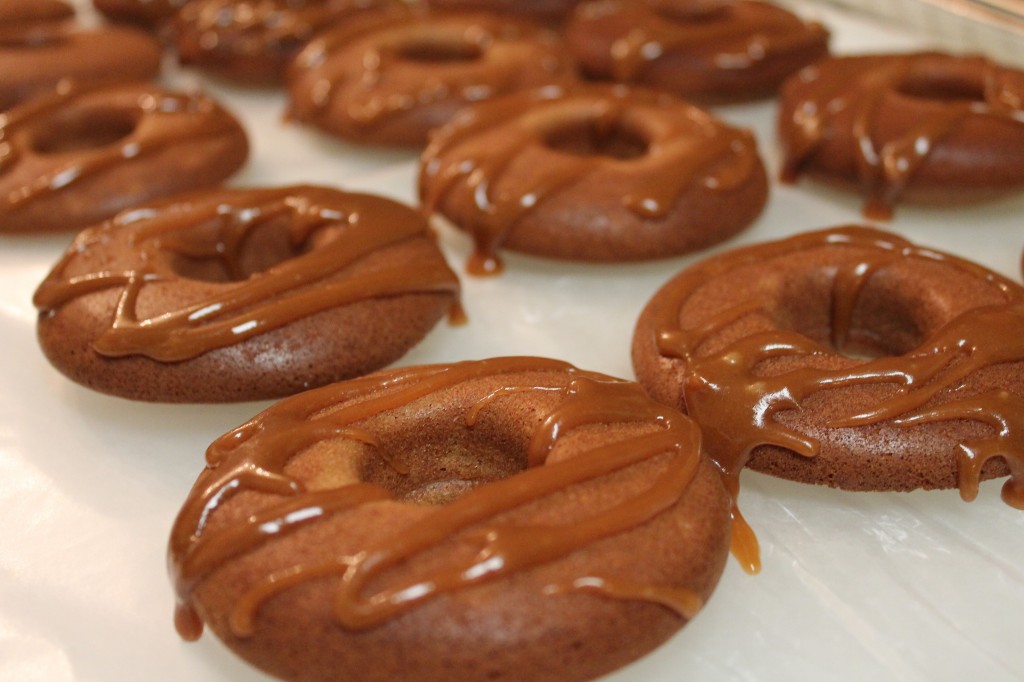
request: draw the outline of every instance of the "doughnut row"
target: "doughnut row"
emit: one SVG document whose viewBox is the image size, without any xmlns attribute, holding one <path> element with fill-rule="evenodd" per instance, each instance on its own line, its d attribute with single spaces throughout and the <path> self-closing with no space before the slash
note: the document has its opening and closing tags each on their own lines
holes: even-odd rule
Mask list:
<svg viewBox="0 0 1024 682">
<path fill-rule="evenodd" d="M 983 480 L 1004 476 L 1003 501 L 1024 508 L 1024 286 L 972 262 L 865 224 L 806 232 L 693 260 L 640 310 L 631 345 L 636 382 L 529 355 L 394 367 L 444 319 L 463 323 L 460 282 L 439 244 L 452 226 L 473 241 L 466 271 L 475 276 L 499 274 L 505 248 L 543 258 L 608 264 L 687 256 L 728 241 L 758 221 L 770 198 L 771 177 L 753 134 L 703 107 L 778 96 L 779 181 L 793 184 L 802 174 L 862 192 L 868 219 L 890 221 L 897 202 L 961 204 L 1002 196 L 1024 187 L 1024 74 L 981 57 L 929 53 L 830 57 L 828 29 L 766 2 L 655 0 L 163 0 L 93 0 L 111 24 L 89 29 L 60 1 L 0 0 L 0 231 L 10 235 L 79 231 L 35 293 L 40 348 L 55 369 L 81 386 L 123 398 L 166 403 L 217 403 L 284 398 L 209 446 L 204 469 L 174 523 L 169 549 L 178 633 L 191 641 L 207 627 L 243 659 L 281 679 L 448 679 L 586 680 L 615 670 L 651 651 L 694 618 L 713 593 L 730 550 L 749 573 L 760 567 L 756 539 L 737 505 L 744 467 L 797 482 L 857 490 L 957 489 L 970 501 Z M 283 187 L 220 187 L 247 162 L 250 142 L 241 120 L 204 92 L 175 90 L 156 83 L 169 50 L 185 68 L 235 84 L 284 90 L 287 122 L 359 147 L 416 149 L 418 206 L 314 183 Z"/>
</svg>

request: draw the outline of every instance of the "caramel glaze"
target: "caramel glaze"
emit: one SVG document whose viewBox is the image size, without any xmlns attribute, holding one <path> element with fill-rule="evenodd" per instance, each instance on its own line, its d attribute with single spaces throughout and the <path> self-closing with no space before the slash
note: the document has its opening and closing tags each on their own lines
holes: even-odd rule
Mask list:
<svg viewBox="0 0 1024 682">
<path fill-rule="evenodd" d="M 780 178 L 791 183 L 804 171 L 850 182 L 866 197 L 864 216 L 877 220 L 891 220 L 894 205 L 902 199 L 941 203 L 984 198 L 1024 185 L 1019 159 L 1024 151 L 1024 74 L 979 57 L 956 57 L 939 53 L 832 58 L 808 68 L 789 81 L 783 91 L 779 120 L 779 134 L 786 152 Z"/>
<path fill-rule="evenodd" d="M 545 202 L 565 189 L 610 176 L 624 208 L 642 220 L 655 221 L 665 218 L 683 196 L 695 192 L 725 192 L 742 186 L 763 171 L 754 140 L 748 131 L 727 126 L 707 112 L 667 95 L 621 87 L 551 87 L 508 96 L 465 109 L 451 124 L 438 131 L 422 156 L 419 192 L 425 212 L 459 217 L 454 221 L 473 236 L 474 250 L 467 267 L 473 275 L 495 274 L 503 268 L 496 253 L 522 218 L 542 208 Z M 580 130 L 597 140 L 636 136 L 644 148 L 638 157 L 622 158 L 600 152 L 566 153 L 549 146 L 560 134 Z M 518 157 L 531 150 L 543 153 L 532 173 L 511 175 L 506 172 Z M 620 259 L 630 259 L 624 249 L 618 249 Z"/>
<path fill-rule="evenodd" d="M 182 63 L 198 65 L 230 78 L 253 84 L 273 84 L 281 81 L 287 64 L 297 51 L 319 31 L 364 11 L 385 8 L 400 9 L 411 4 L 401 0 L 231 0 L 193 0 L 178 13 L 174 23 L 177 48 Z"/>
<path fill-rule="evenodd" d="M 12 232 L 30 230 L 67 230 L 104 219 L 123 207 L 167 193 L 218 183 L 245 161 L 248 148 L 245 133 L 236 119 L 213 100 L 201 94 L 176 93 L 142 83 L 91 88 L 63 86 L 52 94 L 38 97 L 0 115 L 0 230 Z M 183 151 L 193 159 L 183 160 L 179 170 L 188 169 L 189 175 L 169 178 L 163 187 L 155 183 L 141 188 L 129 185 L 109 188 L 111 196 L 95 196 L 104 175 L 126 167 L 138 168 L 157 156 L 198 143 L 207 144 L 220 155 L 197 167 L 200 153 Z M 76 199 L 81 191 L 94 193 Z M 108 128 L 116 139 L 105 138 Z M 44 208 L 57 201 L 56 208 Z"/>
<path fill-rule="evenodd" d="M 710 100 L 751 99 L 771 94 L 787 75 L 828 54 L 828 31 L 817 22 L 805 22 L 780 6 L 749 0 L 710 0 L 702 2 L 686 0 L 598 0 L 580 4 L 567 30 L 567 39 L 589 76 L 629 83 L 642 83 L 672 91 L 690 98 Z"/>
<path fill-rule="evenodd" d="M 1018 386 L 979 389 L 970 379 L 989 368 L 1024 363 L 1024 290 L 1019 285 L 969 261 L 916 246 L 895 235 L 866 227 L 848 227 L 798 235 L 784 240 L 729 252 L 684 271 L 660 292 L 648 310 L 650 327 L 639 326 L 633 357 L 649 332 L 664 361 L 679 364 L 682 398 L 688 413 L 701 425 L 710 456 L 721 466 L 735 500 L 740 472 L 759 445 L 775 445 L 811 459 L 819 454 L 819 440 L 785 424 L 777 416 L 799 409 L 816 396 L 851 386 L 889 387 L 876 402 L 837 408 L 826 431 L 888 422 L 905 429 L 924 424 L 968 420 L 990 427 L 986 435 L 962 441 L 956 454 L 961 496 L 967 501 L 976 497 L 982 467 L 993 458 L 1003 458 L 1011 474 L 1001 491 L 1004 502 L 1024 510 L 1024 399 Z M 827 362 L 851 337 L 851 320 L 860 295 L 873 276 L 895 263 L 911 260 L 935 262 L 983 283 L 994 303 L 968 309 L 931 333 L 916 347 L 903 354 L 862 361 Z M 680 315 L 689 300 L 712 278 L 735 277 L 743 266 L 796 258 L 821 248 L 856 249 L 858 254 L 835 271 L 832 287 L 831 348 L 791 329 L 773 328 L 737 337 L 708 350 L 713 337 L 751 315 L 767 314 L 761 301 L 744 299 L 709 316 L 698 326 L 685 326 Z"/>
<path fill-rule="evenodd" d="M 425 15 L 419 10 L 371 12 L 319 34 L 294 59 L 288 73 L 290 100 L 288 116 L 358 143 L 416 146 L 425 145 L 429 131 L 450 119 L 464 105 L 520 89 L 564 81 L 574 76 L 572 62 L 555 34 L 532 24 L 484 13 Z"/>
<path fill-rule="evenodd" d="M 372 451 L 378 442 L 374 430 L 387 424 L 391 414 L 462 383 L 486 377 L 531 372 L 538 377 L 535 385 L 503 385 L 480 398 L 454 428 L 472 429 L 483 412 L 499 409 L 506 396 L 534 392 L 561 395 L 554 409 L 540 421 L 531 420 L 526 469 L 509 477 L 481 484 L 390 536 L 377 538 L 364 548 L 321 564 L 299 564 L 259 580 L 237 605 L 230 624 L 236 636 L 248 636 L 260 605 L 275 594 L 324 576 L 338 576 L 334 605 L 335 620 L 345 629 L 370 629 L 441 595 L 550 563 L 590 544 L 637 527 L 676 504 L 685 493 L 701 459 L 699 430 L 684 415 L 648 399 L 639 385 L 579 370 L 558 361 L 535 358 L 501 358 L 448 365 L 397 369 L 293 396 L 212 443 L 207 453 L 207 465 L 175 523 L 170 542 L 170 567 L 178 597 L 176 624 L 185 639 L 196 639 L 203 628 L 192 607 L 192 591 L 200 581 L 231 559 L 340 512 L 392 497 L 383 487 L 360 480 L 333 488 L 312 490 L 284 469 L 291 459 L 318 442 L 332 439 L 357 441 Z M 610 474 L 666 453 L 671 459 L 641 496 L 628 497 L 569 525 L 515 526 L 497 521 L 509 512 L 578 483 Z M 602 576 L 585 573 L 545 589 L 546 594 L 590 590 L 617 599 L 653 601 L 691 618 L 700 606 L 700 598 L 684 589 L 635 584 Z M 388 569 L 416 559 L 450 537 L 469 533 L 478 540 L 480 552 L 466 564 L 464 556 L 416 573 L 408 582 L 373 591 L 367 586 Z M 570 457 L 549 463 L 548 455 L 569 431 L 592 424 L 653 424 L 658 427 L 639 434 L 609 439 Z M 254 515 L 208 531 L 219 508 L 248 490 L 280 498 Z"/>
<path fill-rule="evenodd" d="M 122 292 L 109 328 L 92 343 L 98 353 L 110 357 L 140 354 L 164 363 L 194 358 L 210 350 L 236 344 L 317 312 L 357 301 L 415 291 L 458 293 L 458 279 L 443 265 L 426 264 L 419 268 L 355 278 L 338 276 L 346 267 L 378 251 L 407 240 L 429 238 L 426 224 L 402 205 L 372 195 L 351 194 L 325 188 L 302 186 L 261 190 L 224 190 L 200 193 L 130 210 L 99 226 L 84 231 L 36 291 L 33 303 L 45 315 L 77 298 L 105 289 L 120 288 Z M 180 309 L 169 309 L 141 319 L 135 305 L 146 288 L 181 279 L 174 262 L 180 257 L 219 264 L 239 285 L 222 288 L 215 296 L 183 303 Z M 285 217 L 292 247 L 305 250 L 250 277 L 241 258 L 247 239 L 257 228 Z M 113 266 L 85 272 L 76 264 L 81 254 L 90 250 L 123 251 L 130 257 L 106 260 Z"/>
</svg>

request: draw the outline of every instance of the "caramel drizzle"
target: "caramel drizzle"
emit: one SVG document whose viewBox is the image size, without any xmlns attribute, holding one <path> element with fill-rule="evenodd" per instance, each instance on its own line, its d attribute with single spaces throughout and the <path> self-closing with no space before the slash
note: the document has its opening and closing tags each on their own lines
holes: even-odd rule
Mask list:
<svg viewBox="0 0 1024 682">
<path fill-rule="evenodd" d="M 686 13 L 674 3 L 645 2 L 641 0 L 617 3 L 613 14 L 615 25 L 623 28 L 623 34 L 612 43 L 611 52 L 611 79 L 622 82 L 633 82 L 641 79 L 645 68 L 667 53 L 682 52 L 689 54 L 702 53 L 707 69 L 735 71 L 752 68 L 765 61 L 822 42 L 828 33 L 818 24 L 802 22 L 784 10 L 751 2 L 711 2 L 704 6 L 698 3 Z M 678 13 L 671 18 L 666 18 L 655 9 L 659 3 Z M 755 15 L 745 20 L 741 15 L 744 11 Z"/>
<path fill-rule="evenodd" d="M 521 391 L 557 391 L 565 397 L 532 434 L 525 472 L 478 487 L 393 535 L 371 543 L 357 552 L 314 565 L 299 564 L 268 576 L 245 593 L 231 617 L 231 627 L 237 636 L 250 636 L 259 606 L 269 597 L 316 577 L 339 576 L 334 608 L 337 623 L 351 631 L 371 628 L 412 609 L 434 597 L 557 560 L 596 541 L 639 526 L 675 504 L 685 492 L 700 462 L 700 433 L 693 423 L 677 412 L 650 401 L 637 384 L 579 370 L 561 362 L 537 358 L 502 358 L 451 365 L 407 368 L 310 391 L 288 399 L 214 442 L 207 452 L 208 466 L 178 518 L 170 542 L 171 569 L 178 596 L 178 622 L 183 636 L 199 636 L 191 603 L 192 590 L 208 573 L 226 561 L 339 510 L 391 497 L 379 486 L 361 483 L 313 492 L 283 472 L 287 461 L 311 445 L 329 438 L 359 437 L 363 443 L 374 441 L 360 423 L 434 393 L 480 377 L 525 372 L 551 372 L 550 383 L 508 387 L 485 396 L 467 415 L 466 428 L 470 428 L 480 410 L 499 409 L 502 397 Z M 615 472 L 664 453 L 673 458 L 647 490 L 574 523 L 560 526 L 512 525 L 493 521 L 507 512 L 570 486 Z M 657 602 L 689 618 L 700 608 L 700 597 L 677 588 L 640 585 L 589 574 L 544 589 L 551 595 L 574 590 L 593 591 L 610 597 Z M 454 559 L 446 566 L 374 592 L 367 586 L 389 568 L 412 560 L 456 534 L 479 546 L 479 553 L 467 564 Z M 566 460 L 548 464 L 547 457 L 561 435 L 591 423 L 658 423 L 658 431 L 599 446 Z M 211 515 L 232 496 L 246 489 L 281 496 L 281 500 L 242 522 L 215 532 L 206 530 Z"/>
<path fill-rule="evenodd" d="M 274 190 L 252 190 L 208 194 L 191 201 L 126 212 L 113 220 L 83 233 L 36 292 L 34 303 L 42 311 L 53 310 L 78 297 L 109 288 L 123 288 L 111 327 L 94 341 L 95 351 L 107 356 L 141 354 L 160 361 L 171 362 L 193 358 L 209 350 L 232 345 L 313 314 L 361 300 L 418 292 L 449 293 L 458 298 L 458 279 L 440 260 L 392 272 L 347 276 L 340 274 L 345 268 L 375 252 L 411 239 L 429 238 L 428 226 L 413 211 L 399 204 L 368 195 L 347 194 L 323 188 L 297 187 Z M 170 253 L 221 261 L 229 272 L 239 273 L 238 257 L 247 234 L 265 222 L 285 216 L 293 245 L 302 246 L 321 230 L 333 232 L 335 237 L 250 277 L 235 286 L 221 287 L 217 293 L 179 308 L 140 320 L 135 311 L 137 299 L 146 286 L 178 278 L 165 262 Z M 67 275 L 79 252 L 100 246 L 114 239 L 141 253 L 136 267 Z M 202 242 L 187 231 L 194 226 L 216 221 L 216 238 Z"/>
<path fill-rule="evenodd" d="M 114 144 L 79 151 L 52 170 L 35 177 L 9 192 L 1 201 L 9 212 L 52 194 L 69 188 L 118 164 L 134 161 L 160 152 L 189 138 L 195 140 L 243 134 L 237 123 L 210 99 L 199 95 L 171 93 L 154 90 L 140 90 L 131 109 L 137 109 L 140 119 L 134 131 Z M 75 88 L 64 85 L 53 95 L 34 99 L 27 104 L 0 114 L 0 174 L 10 171 L 25 152 L 19 148 L 19 138 L 32 139 L 34 130 L 46 127 L 49 120 L 76 105 L 76 101 L 103 90 Z M 118 88 L 106 90 L 115 98 L 125 90 Z M 120 102 L 116 108 L 126 109 Z"/>
<path fill-rule="evenodd" d="M 477 61 L 496 45 L 525 40 L 533 29 L 511 22 L 497 22 L 478 16 L 470 20 L 454 16 L 431 20 L 410 10 L 385 14 L 377 20 L 353 27 L 344 25 L 320 35 L 296 60 L 297 68 L 315 69 L 319 78 L 306 104 L 317 115 L 325 115 L 339 93 L 338 86 L 345 83 L 345 109 L 352 123 L 367 132 L 383 126 L 397 115 L 457 96 L 468 103 L 511 90 L 522 76 L 515 64 L 506 64 L 503 69 L 496 60 L 490 69 L 468 69 L 461 73 L 450 69 L 439 70 L 437 76 L 423 78 L 420 82 L 397 84 L 391 76 L 396 66 L 406 61 L 402 50 L 422 44 L 453 52 L 464 51 L 468 61 Z M 553 50 L 539 42 L 528 63 L 541 65 L 554 79 L 565 67 L 561 59 L 551 60 Z M 333 58 L 333 54 L 368 36 L 374 39 L 359 56 L 354 69 L 352 60 Z"/>
<path fill-rule="evenodd" d="M 501 101 L 501 106 L 483 106 L 464 111 L 460 126 L 438 137 L 425 151 L 420 186 L 421 201 L 427 214 L 441 211 L 461 217 L 461 227 L 472 234 L 475 249 L 466 268 L 474 275 L 496 274 L 503 269 L 497 252 L 520 219 L 564 188 L 581 183 L 596 173 L 615 172 L 620 181 L 622 202 L 627 209 L 646 220 L 663 219 L 685 192 L 698 183 L 708 191 L 725 191 L 743 184 L 759 166 L 756 146 L 748 131 L 727 127 L 702 110 L 673 100 L 646 97 L 637 92 L 609 90 L 591 94 L 547 88 Z M 579 124 L 581 114 L 598 138 L 625 126 L 641 115 L 657 116 L 662 129 L 656 139 L 646 139 L 647 151 L 641 158 L 621 160 L 606 156 L 553 153 L 551 162 L 513 182 L 505 171 L 526 148 L 546 145 L 545 138 L 568 124 Z M 487 145 L 473 145 L 473 137 L 501 126 L 503 134 L 499 140 L 489 136 Z"/>
<path fill-rule="evenodd" d="M 789 118 L 780 120 L 781 136 L 787 143 L 781 176 L 782 182 L 794 182 L 802 168 L 827 140 L 836 135 L 836 117 L 840 112 L 852 110 L 851 129 L 847 132 L 852 137 L 858 180 L 865 198 L 864 216 L 877 220 L 891 220 L 894 206 L 937 147 L 948 137 L 958 131 L 968 117 L 984 116 L 1024 123 L 1021 94 L 1013 92 L 1013 84 L 999 76 L 999 68 L 990 61 L 978 58 L 982 102 L 944 102 L 942 107 L 914 122 L 904 134 L 883 144 L 875 138 L 879 109 L 883 99 L 900 88 L 924 60 L 941 59 L 942 55 L 925 53 L 901 58 L 850 58 L 825 64 L 814 71 L 810 87 L 804 83 L 801 91 L 804 101 Z"/>
<path fill-rule="evenodd" d="M 1003 390 L 964 396 L 962 382 L 974 372 L 999 363 L 1024 362 L 1024 288 L 974 263 L 919 247 L 894 235 L 868 228 L 850 227 L 800 235 L 774 243 L 739 250 L 692 268 L 668 288 L 656 318 L 657 347 L 662 355 L 683 361 L 684 399 L 688 413 L 701 425 L 708 451 L 721 468 L 734 498 L 734 512 L 743 527 L 735 502 L 739 475 L 754 449 L 764 444 L 782 447 L 809 458 L 818 454 L 820 442 L 775 420 L 776 413 L 797 408 L 814 393 L 844 386 L 878 384 L 893 385 L 892 395 L 874 406 L 865 406 L 827 425 L 831 428 L 848 428 L 890 420 L 901 426 L 962 419 L 982 422 L 994 426 L 992 435 L 962 443 L 958 454 L 960 496 L 968 502 L 977 496 L 980 469 L 990 458 L 1003 456 L 1012 474 L 1001 490 L 1004 502 L 1024 510 L 1024 397 Z M 711 336 L 744 316 L 762 311 L 758 303 L 746 300 L 720 312 L 699 327 L 682 327 L 679 314 L 690 297 L 710 278 L 724 276 L 738 267 L 777 258 L 799 257 L 800 251 L 828 246 L 850 246 L 866 250 L 863 260 L 841 266 L 833 285 L 833 329 L 848 330 L 859 292 L 873 273 L 895 259 L 913 258 L 942 262 L 985 280 L 1005 297 L 1005 304 L 973 308 L 952 320 L 918 347 L 901 357 L 883 357 L 842 369 L 799 368 L 768 377 L 757 372 L 760 363 L 778 357 L 824 355 L 835 352 L 795 332 L 784 330 L 765 331 L 742 338 L 711 355 L 697 350 Z"/>
</svg>

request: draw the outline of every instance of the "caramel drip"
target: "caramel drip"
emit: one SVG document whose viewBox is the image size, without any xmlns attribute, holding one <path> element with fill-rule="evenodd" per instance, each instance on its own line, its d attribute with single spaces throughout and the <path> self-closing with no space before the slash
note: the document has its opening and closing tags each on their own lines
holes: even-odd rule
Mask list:
<svg viewBox="0 0 1024 682">
<path fill-rule="evenodd" d="M 557 361 L 535 358 L 503 358 L 451 365 L 403 369 L 310 391 L 287 399 L 212 444 L 207 455 L 208 465 L 173 528 L 170 546 L 171 568 L 179 599 L 179 620 L 186 622 L 193 588 L 220 564 L 335 511 L 387 497 L 381 488 L 363 483 L 312 492 L 284 473 L 285 463 L 311 445 L 327 438 L 345 438 L 352 428 L 373 429 L 363 422 L 467 381 L 483 377 L 526 372 L 550 374 L 550 383 L 543 379 L 530 386 L 513 385 L 485 396 L 467 417 L 467 429 L 481 410 L 498 409 L 503 396 L 524 391 L 557 391 L 564 397 L 531 436 L 525 472 L 480 486 L 390 536 L 374 540 L 356 552 L 315 565 L 296 565 L 277 572 L 252 587 L 237 605 L 230 622 L 238 636 L 250 635 L 259 605 L 273 595 L 319 576 L 339 576 L 334 608 L 337 621 L 345 628 L 356 630 L 374 627 L 436 596 L 556 560 L 594 542 L 639 526 L 680 501 L 700 462 L 700 434 L 692 422 L 675 411 L 650 401 L 637 384 L 582 371 Z M 665 453 L 673 458 L 646 491 L 569 525 L 515 525 L 493 521 L 505 513 L 576 484 L 618 471 Z M 584 453 L 556 462 L 547 462 L 547 456 L 561 436 L 575 428 L 591 424 L 640 422 L 660 425 L 653 432 L 598 446 Z M 454 536 L 479 546 L 479 553 L 469 561 L 453 559 L 444 566 L 375 592 L 368 585 L 390 568 L 410 561 Z M 691 617 L 700 604 L 698 598 L 673 589 L 620 583 L 608 579 L 600 586 L 590 576 L 582 575 L 568 587 L 554 585 L 544 591 L 599 590 L 612 597 L 657 602 Z M 208 532 L 208 520 L 220 505 L 245 489 L 280 495 L 280 500 L 238 526 Z"/>
<path fill-rule="evenodd" d="M 706 191 L 726 191 L 745 183 L 757 169 L 758 159 L 755 144 L 747 131 L 728 127 L 700 109 L 675 100 L 644 96 L 640 93 L 614 90 L 578 91 L 548 88 L 502 100 L 500 106 L 480 106 L 464 113 L 461 126 L 438 137 L 425 153 L 420 195 L 425 211 L 459 215 L 461 226 L 472 234 L 475 248 L 468 269 L 474 275 L 494 274 L 502 269 L 496 252 L 519 220 L 561 190 L 582 183 L 595 174 L 614 174 L 621 188 L 622 204 L 644 220 L 663 220 L 683 194 L 698 184 Z M 524 151 L 548 145 L 547 139 L 570 127 L 590 128 L 598 139 L 643 126 L 641 122 L 656 122 L 657 134 L 639 128 L 647 148 L 640 158 L 619 159 L 598 154 L 570 154 L 548 149 L 546 164 L 537 166 L 531 173 L 506 173 Z M 486 144 L 476 143 L 475 135 L 487 135 Z M 501 136 L 488 134 L 500 128 Z"/>
<path fill-rule="evenodd" d="M 611 49 L 611 78 L 621 82 L 633 82 L 641 78 L 647 65 L 669 53 L 680 52 L 700 59 L 706 63 L 704 70 L 726 69 L 730 71 L 749 69 L 766 60 L 821 42 L 825 31 L 819 24 L 805 24 L 792 15 L 773 7 L 762 8 L 762 3 L 745 2 L 708 3 L 707 7 L 696 6 L 689 13 L 673 7 L 676 3 L 633 1 L 617 3 L 613 16 L 615 25 L 624 27 L 624 34 L 613 43 Z M 667 13 L 657 12 L 657 4 L 668 4 Z"/>
<path fill-rule="evenodd" d="M 134 131 L 116 143 L 81 151 L 54 169 L 29 180 L 0 199 L 6 210 L 14 210 L 87 180 L 118 164 L 134 161 L 160 152 L 174 145 L 182 145 L 183 139 L 200 140 L 239 133 L 238 124 L 211 100 L 203 96 L 163 92 L 158 90 L 138 90 L 137 96 L 127 108 L 122 101 L 114 105 L 117 109 L 137 112 L 139 120 Z M 62 87 L 60 91 L 50 96 L 34 99 L 27 105 L 10 110 L 0 116 L 0 174 L 11 170 L 25 151 L 19 148 L 22 139 L 33 140 L 36 130 L 44 130 L 65 111 L 77 105 L 98 90 Z M 109 89 L 112 97 L 131 97 L 131 90 Z"/>
<path fill-rule="evenodd" d="M 213 349 L 231 345 L 324 310 L 363 300 L 419 292 L 458 294 L 458 279 L 441 261 L 420 263 L 399 272 L 381 271 L 346 277 L 341 271 L 371 254 L 408 240 L 428 237 L 426 223 L 404 206 L 369 195 L 347 194 L 313 186 L 272 190 L 251 190 L 208 194 L 191 201 L 124 213 L 118 218 L 83 234 L 38 289 L 33 303 L 41 310 L 53 310 L 76 298 L 108 288 L 123 288 L 111 327 L 93 342 L 97 352 L 109 356 L 140 354 L 165 362 L 189 359 Z M 287 216 L 291 242 L 298 247 L 312 240 L 318 232 L 328 231 L 333 237 L 237 284 L 223 286 L 207 297 L 141 320 L 135 311 L 138 297 L 146 287 L 179 278 L 167 262 L 172 254 L 225 262 L 227 271 L 240 273 L 239 254 L 246 234 L 278 216 Z M 103 270 L 73 275 L 66 274 L 80 251 L 98 247 L 111 239 L 126 242 L 126 248 L 140 253 L 137 266 L 123 270 Z M 216 238 L 203 242 L 188 230 L 215 220 Z"/>
<path fill-rule="evenodd" d="M 553 595 L 575 590 L 594 593 L 613 598 L 652 602 L 664 605 L 688 619 L 694 618 L 703 606 L 703 599 L 691 590 L 641 584 L 595 576 L 586 576 L 575 579 L 569 586 L 554 586 L 547 591 Z"/>
<path fill-rule="evenodd" d="M 1024 123 L 1020 93 L 1009 92 L 1015 85 L 999 77 L 998 67 L 987 60 L 976 58 L 976 80 L 982 101 L 947 101 L 923 114 L 900 136 L 883 143 L 876 138 L 882 102 L 915 77 L 929 60 L 942 60 L 942 55 L 928 53 L 903 57 L 853 58 L 827 63 L 808 73 L 811 82 L 799 88 L 804 100 L 791 117 L 780 120 L 781 136 L 788 144 L 781 174 L 783 182 L 793 182 L 803 167 L 828 139 L 845 134 L 851 136 L 857 174 L 862 193 L 867 197 L 864 209 L 865 217 L 885 221 L 892 217 L 892 208 L 936 149 L 950 136 L 956 133 L 968 117 L 984 116 Z M 852 113 L 849 131 L 836 130 L 838 115 L 847 111 Z"/>
<path fill-rule="evenodd" d="M 968 501 L 976 495 L 981 464 L 993 457 L 1004 457 L 1012 474 L 1001 496 L 1010 505 L 1024 509 L 1024 397 L 1004 391 L 965 395 L 962 384 L 970 375 L 994 364 L 1024 362 L 1024 288 L 974 263 L 915 246 L 899 237 L 869 228 L 850 227 L 798 235 L 788 239 L 733 252 L 686 271 L 665 293 L 656 321 L 658 350 L 665 356 L 684 361 L 684 395 L 687 411 L 702 427 L 709 454 L 720 466 L 734 495 L 738 492 L 738 477 L 755 447 L 772 444 L 811 458 L 819 452 L 818 441 L 775 420 L 776 413 L 797 408 L 813 394 L 846 386 L 879 384 L 893 386 L 891 395 L 877 404 L 858 409 L 827 425 L 835 429 L 888 421 L 906 427 L 928 422 L 970 420 L 993 425 L 993 434 L 961 444 L 958 456 L 961 496 Z M 833 328 L 848 331 L 850 316 L 863 285 L 872 274 L 897 259 L 922 259 L 940 262 L 986 281 L 1006 299 L 1003 304 L 974 308 L 958 316 L 911 351 L 900 357 L 883 357 L 840 369 L 801 368 L 766 376 L 756 372 L 759 364 L 772 358 L 826 354 L 834 352 L 791 330 L 764 331 L 739 339 L 712 355 L 697 350 L 711 335 L 759 308 L 755 302 L 743 301 L 698 328 L 683 328 L 679 312 L 703 282 L 747 265 L 783 257 L 798 257 L 802 251 L 829 246 L 854 246 L 866 255 L 842 266 L 833 281 Z"/>
</svg>

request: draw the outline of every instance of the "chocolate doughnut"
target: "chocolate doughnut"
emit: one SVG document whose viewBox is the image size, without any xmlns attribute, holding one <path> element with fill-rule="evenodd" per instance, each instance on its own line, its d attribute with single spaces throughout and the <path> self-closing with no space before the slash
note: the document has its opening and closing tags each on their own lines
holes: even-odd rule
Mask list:
<svg viewBox="0 0 1024 682">
<path fill-rule="evenodd" d="M 889 220 L 896 202 L 951 204 L 983 200 L 1024 189 L 1024 72 L 1003 67 L 981 57 L 960 57 L 937 53 L 901 55 L 871 55 L 828 59 L 804 70 L 788 81 L 782 91 L 779 115 L 779 134 L 785 156 L 781 179 L 792 182 L 802 173 L 859 191 L 866 199 L 864 215 L 875 220 Z"/>
<path fill-rule="evenodd" d="M 95 390 L 134 399 L 171 402 L 221 402 L 272 398 L 375 370 L 399 358 L 457 304 L 459 282 L 446 264 L 422 218 L 414 210 L 382 198 L 317 187 L 294 187 L 262 190 L 208 190 L 134 208 L 80 234 L 36 292 L 39 342 L 51 363 L 71 379 Z"/>
<path fill-rule="evenodd" d="M 468 269 L 477 275 L 501 270 L 496 250 L 505 248 L 547 257 L 607 262 L 655 258 L 689 252 L 722 241 L 743 229 L 759 215 L 767 198 L 767 179 L 751 133 L 730 127 L 708 113 L 670 95 L 616 86 L 560 88 L 549 87 L 467 107 L 454 121 L 436 132 L 421 161 L 419 194 L 427 211 L 441 213 L 474 237 L 475 249 Z"/>
<path fill-rule="evenodd" d="M 806 22 L 784 9 L 769 3 L 750 0 L 595 0 L 579 4 L 566 29 L 566 41 L 587 76 L 597 79 L 646 85 L 678 94 L 690 100 L 713 102 L 750 100 L 773 95 L 786 78 L 803 67 L 828 55 L 829 32 L 817 22 Z"/>
<path fill-rule="evenodd" d="M 147 34 L 132 28 L 111 26 L 87 30 L 70 21 L 56 20 L 62 16 L 44 4 L 22 12 L 20 3 L 14 3 L 11 24 L 0 14 L 0 99 L 0 112 L 37 94 L 51 91 L 59 84 L 65 81 L 86 85 L 151 79 L 159 73 L 163 50 L 156 40 Z"/>
<path fill-rule="evenodd" d="M 186 190 L 216 185 L 245 163 L 249 150 L 245 133 L 234 117 L 213 100 L 201 94 L 179 93 L 139 83 L 91 88 L 69 88 L 48 96 L 40 96 L 0 115 L 0 233 L 74 230 L 105 219 L 140 202 Z"/>
<path fill-rule="evenodd" d="M 216 75 L 250 85 L 272 85 L 282 82 L 288 62 L 318 31 L 368 10 L 384 8 L 403 8 L 409 4 L 401 0 L 193 0 L 177 14 L 174 24 L 175 45 L 182 63 L 197 66 Z"/>
<path fill-rule="evenodd" d="M 702 427 L 710 454 L 731 477 L 733 491 L 742 466 L 792 480 L 855 490 L 903 490 L 959 487 L 963 499 L 974 499 L 980 479 L 1012 474 L 1001 492 L 1006 503 L 1024 509 L 1024 287 L 969 261 L 912 244 L 896 235 L 870 228 L 853 226 L 809 233 L 724 253 L 682 271 L 654 296 L 637 321 L 632 358 L 638 379 L 656 399 L 685 409 Z"/>
<path fill-rule="evenodd" d="M 193 0 L 92 0 L 93 4 L 98 11 L 112 21 L 132 23 L 144 27 L 152 29 L 159 28 L 173 18 L 180 9 Z"/>
<path fill-rule="evenodd" d="M 709 597 L 723 569 L 729 546 L 729 502 L 718 472 L 701 454 L 699 429 L 680 412 L 649 400 L 637 384 L 579 370 L 562 362 L 537 358 L 502 358 L 453 364 L 396 369 L 289 397 L 213 443 L 207 453 L 207 465 L 175 522 L 170 543 L 170 564 L 179 602 L 175 622 L 185 639 L 198 638 L 205 622 L 231 649 L 255 665 L 286 680 L 337 680 L 339 671 L 360 682 L 413 679 L 423 682 L 457 679 L 584 680 L 611 671 L 653 649 L 689 621 Z"/>
<path fill-rule="evenodd" d="M 555 34 L 536 26 L 488 14 L 423 16 L 410 12 L 384 12 L 348 22 L 322 34 L 299 53 L 289 71 L 290 117 L 357 143 L 402 146 L 423 146 L 430 130 L 448 121 L 464 105 L 520 89 L 565 80 L 573 75 L 571 63 Z"/>
</svg>

